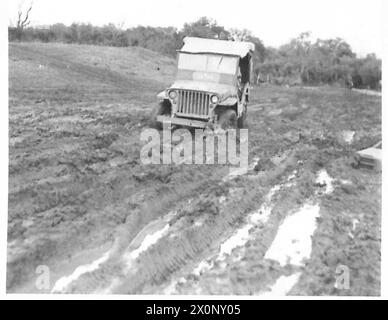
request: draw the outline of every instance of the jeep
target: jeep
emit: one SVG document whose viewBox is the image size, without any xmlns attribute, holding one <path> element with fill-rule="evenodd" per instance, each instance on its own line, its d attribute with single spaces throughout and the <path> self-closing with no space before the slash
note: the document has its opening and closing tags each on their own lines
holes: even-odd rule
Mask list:
<svg viewBox="0 0 388 320">
<path fill-rule="evenodd" d="M 186 37 L 182 49 L 178 50 L 176 79 L 171 86 L 157 95 L 159 102 L 156 106 L 153 115 L 153 123 L 160 130 L 165 122 L 170 126 L 186 126 L 200 128 L 220 128 L 224 129 L 237 128 L 243 128 L 246 118 L 252 68 L 252 53 L 254 49 L 254 43 Z"/>
</svg>

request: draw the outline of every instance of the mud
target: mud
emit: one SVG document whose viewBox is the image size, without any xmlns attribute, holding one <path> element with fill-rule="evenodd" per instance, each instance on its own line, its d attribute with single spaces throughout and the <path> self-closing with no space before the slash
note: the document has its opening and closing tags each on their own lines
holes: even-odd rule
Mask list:
<svg viewBox="0 0 388 320">
<path fill-rule="evenodd" d="M 355 151 L 372 145 L 381 140 L 381 98 L 337 88 L 320 88 L 313 90 L 298 88 L 264 87 L 253 88 L 250 99 L 248 123 L 249 131 L 249 169 L 247 173 L 230 175 L 230 167 L 222 165 L 143 165 L 140 160 L 140 131 L 150 126 L 149 116 L 156 96 L 174 77 L 174 61 L 139 48 L 112 48 L 51 44 L 10 44 L 9 173 L 7 292 L 166 294 L 346 295 L 380 295 L 380 263 L 381 173 L 351 168 L 350 161 Z M 304 211 L 301 222 L 308 220 L 310 227 L 303 238 L 284 239 L 275 256 L 270 253 L 282 228 L 304 208 L 317 209 Z M 34 286 L 38 265 L 48 265 L 52 274 L 50 289 L 41 291 Z M 336 269 L 340 264 L 350 268 L 350 289 L 342 290 L 335 287 Z M 287 248 L 280 258 L 278 253 Z"/>
</svg>

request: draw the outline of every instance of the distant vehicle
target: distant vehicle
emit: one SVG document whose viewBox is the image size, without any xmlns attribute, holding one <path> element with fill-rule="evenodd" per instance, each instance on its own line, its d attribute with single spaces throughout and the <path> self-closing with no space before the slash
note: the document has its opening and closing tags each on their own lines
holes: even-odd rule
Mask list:
<svg viewBox="0 0 388 320">
<path fill-rule="evenodd" d="M 249 42 L 242 42 L 186 37 L 184 41 L 184 45 L 178 52 L 178 68 L 175 81 L 171 86 L 157 95 L 159 102 L 154 111 L 153 120 L 157 127 L 161 129 L 163 122 L 173 125 L 203 128 L 209 127 L 213 128 L 218 126 L 224 129 L 243 127 L 246 118 L 252 68 L 252 53 L 254 49 L 254 44 Z"/>
</svg>

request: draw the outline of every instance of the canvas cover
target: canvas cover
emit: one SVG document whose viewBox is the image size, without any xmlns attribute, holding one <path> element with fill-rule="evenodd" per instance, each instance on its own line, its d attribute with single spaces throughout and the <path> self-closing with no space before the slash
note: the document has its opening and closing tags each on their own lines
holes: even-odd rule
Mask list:
<svg viewBox="0 0 388 320">
<path fill-rule="evenodd" d="M 184 41 L 184 45 L 180 51 L 190 53 L 209 53 L 238 56 L 242 58 L 246 56 L 249 52 L 254 51 L 255 47 L 253 43 L 249 42 L 231 41 L 211 39 L 207 39 L 194 37 L 185 37 L 183 41 Z"/>
</svg>

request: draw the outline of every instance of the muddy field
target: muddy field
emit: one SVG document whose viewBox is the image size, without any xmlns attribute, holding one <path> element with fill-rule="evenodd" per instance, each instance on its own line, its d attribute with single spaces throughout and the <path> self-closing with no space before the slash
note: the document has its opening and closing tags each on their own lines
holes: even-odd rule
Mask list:
<svg viewBox="0 0 388 320">
<path fill-rule="evenodd" d="M 173 80 L 176 61 L 141 48 L 116 48 L 55 44 L 21 43 L 9 45 L 9 191 L 7 289 L 10 293 L 21 292 L 165 294 L 322 295 L 380 295 L 380 267 L 381 173 L 363 169 L 355 169 L 350 164 L 354 151 L 371 146 L 381 140 L 381 98 L 339 88 L 305 88 L 259 87 L 252 90 L 248 115 L 250 168 L 247 174 L 231 176 L 227 165 L 143 165 L 140 160 L 140 132 L 150 126 L 150 111 L 156 100 L 155 95 Z M 50 271 L 50 288 L 36 288 L 38 265 L 46 265 Z M 344 268 L 349 271 L 349 288 L 339 287 L 335 280 Z"/>
</svg>

